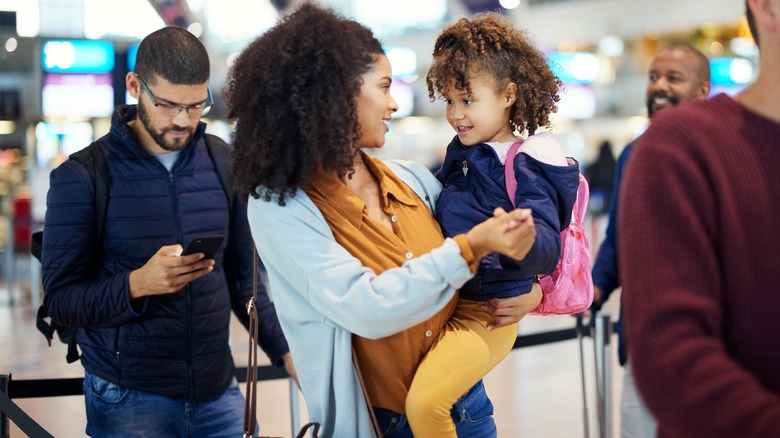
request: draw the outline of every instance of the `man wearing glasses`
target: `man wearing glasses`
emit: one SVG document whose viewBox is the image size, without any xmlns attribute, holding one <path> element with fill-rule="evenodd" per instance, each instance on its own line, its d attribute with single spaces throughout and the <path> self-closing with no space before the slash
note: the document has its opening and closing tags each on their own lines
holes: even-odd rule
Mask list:
<svg viewBox="0 0 780 438">
<path fill-rule="evenodd" d="M 200 120 L 211 107 L 208 54 L 199 40 L 183 28 L 168 27 L 150 34 L 140 43 L 134 72 L 126 75 L 126 87 L 139 104 L 119 106 L 112 117 L 110 132 L 91 146 L 102 152 L 109 196 L 101 235 L 97 231 L 95 182 L 89 168 L 72 159 L 51 172 L 42 255 L 45 309 L 58 324 L 78 328 L 77 339 L 85 372 L 84 388 L 89 436 L 242 436 L 244 400 L 234 376 L 235 369 L 228 341 L 231 309 L 246 323 L 246 304 L 252 296 L 253 249 L 244 203 L 229 201 L 211 154 L 229 154 L 223 142 L 205 133 L 206 124 Z M 286 343 L 265 289 L 260 286 L 257 305 L 260 322 L 260 343 L 273 363 L 294 373 Z M 194 236 L 219 235 L 226 237 L 212 259 L 202 253 L 183 255 L 182 245 Z"/>
</svg>

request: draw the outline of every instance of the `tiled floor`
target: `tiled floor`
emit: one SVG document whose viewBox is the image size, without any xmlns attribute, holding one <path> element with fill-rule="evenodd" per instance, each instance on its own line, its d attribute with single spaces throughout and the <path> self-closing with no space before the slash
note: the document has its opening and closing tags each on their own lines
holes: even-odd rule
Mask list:
<svg viewBox="0 0 780 438">
<path fill-rule="evenodd" d="M 578 342 L 573 339 L 532 347 L 516 349 L 485 379 L 487 390 L 494 404 L 499 437 L 522 437 L 565 438 L 585 436 L 583 400 Z M 68 365 L 64 358 L 67 346 L 59 344 L 49 348 L 44 339 L 36 330 L 29 294 L 29 275 L 20 275 L 14 291 L 14 306 L 9 305 L 7 284 L 0 282 L 0 374 L 12 374 L 13 380 L 82 377 L 82 369 L 78 363 Z M 50 398 L 20 399 L 14 401 L 56 438 L 84 437 L 85 418 L 82 395 Z M 282 437 L 292 437 L 290 413 L 290 390 L 287 380 L 262 381 L 258 386 L 258 414 L 262 433 Z M 587 337 L 584 341 L 585 376 L 588 399 L 587 411 L 591 437 L 599 436 L 595 400 L 595 380 L 593 344 Z M 521 321 L 520 334 L 527 334 L 574 327 L 574 317 L 537 317 L 531 316 Z M 617 411 L 622 373 L 613 353 L 611 362 L 612 436 L 617 436 L 618 419 Z M 246 363 L 246 330 L 234 320 L 231 341 L 236 363 L 240 366 Z M 605 308 L 606 313 L 614 312 L 618 297 L 614 295 Z M 11 423 L 11 438 L 23 437 L 23 433 Z M 301 423 L 308 419 L 301 397 L 300 407 Z"/>
</svg>

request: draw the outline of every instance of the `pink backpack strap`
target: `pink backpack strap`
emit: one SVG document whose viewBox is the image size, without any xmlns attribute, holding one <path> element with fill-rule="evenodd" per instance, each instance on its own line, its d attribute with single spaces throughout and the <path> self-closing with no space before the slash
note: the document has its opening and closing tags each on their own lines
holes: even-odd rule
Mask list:
<svg viewBox="0 0 780 438">
<path fill-rule="evenodd" d="M 584 228 L 584 224 L 586 219 L 588 202 L 589 202 L 589 185 L 586 178 L 580 172 L 579 177 L 578 190 L 575 204 L 573 209 L 574 217 L 576 217 L 580 226 Z"/>
<path fill-rule="evenodd" d="M 509 199 L 513 206 L 515 206 L 515 197 L 517 186 L 513 163 L 518 150 L 524 141 L 521 139 L 512 144 L 507 153 L 505 161 L 505 183 L 506 189 Z"/>
</svg>

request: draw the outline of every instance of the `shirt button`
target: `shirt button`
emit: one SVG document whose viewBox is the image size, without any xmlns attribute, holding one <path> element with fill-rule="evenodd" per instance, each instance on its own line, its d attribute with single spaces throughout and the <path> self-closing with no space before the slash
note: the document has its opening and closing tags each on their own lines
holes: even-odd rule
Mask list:
<svg viewBox="0 0 780 438">
<path fill-rule="evenodd" d="M 426 338 L 427 337 L 431 337 L 432 336 L 432 332 L 431 330 L 427 330 L 425 333 Z"/>
<path fill-rule="evenodd" d="M 391 221 L 395 223 L 396 221 L 397 223 L 398 219 L 396 215 L 394 215 L 391 217 Z"/>
<path fill-rule="evenodd" d="M 413 258 L 413 254 L 411 252 L 407 252 L 405 255 L 406 259 L 410 259 Z"/>
</svg>

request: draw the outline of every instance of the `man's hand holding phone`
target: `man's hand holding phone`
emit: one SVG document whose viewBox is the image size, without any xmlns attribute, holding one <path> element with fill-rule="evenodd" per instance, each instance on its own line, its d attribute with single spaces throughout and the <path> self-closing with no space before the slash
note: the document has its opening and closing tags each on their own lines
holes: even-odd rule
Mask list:
<svg viewBox="0 0 780 438">
<path fill-rule="evenodd" d="M 205 259 L 213 259 L 215 256 L 225 237 L 221 235 L 210 235 L 208 236 L 200 236 L 192 238 L 187 244 L 183 250 L 182 255 L 189 255 L 199 253 L 203 253 Z"/>
<path fill-rule="evenodd" d="M 171 245 L 162 247 L 144 266 L 130 273 L 129 282 L 129 291 L 131 299 L 152 295 L 161 295 L 177 292 L 188 283 L 212 271 L 215 263 L 213 259 L 224 238 L 223 236 L 206 236 L 193 238 L 187 245 L 184 250 L 181 245 Z"/>
</svg>

